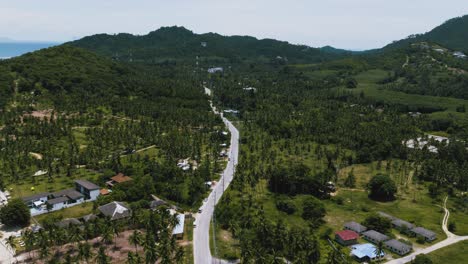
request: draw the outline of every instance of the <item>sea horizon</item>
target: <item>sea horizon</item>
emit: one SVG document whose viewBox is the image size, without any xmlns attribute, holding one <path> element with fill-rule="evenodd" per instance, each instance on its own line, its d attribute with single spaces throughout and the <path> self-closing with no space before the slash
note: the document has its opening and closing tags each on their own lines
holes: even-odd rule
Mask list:
<svg viewBox="0 0 468 264">
<path fill-rule="evenodd" d="M 0 59 L 2 60 L 9 59 L 15 57 L 20 56 L 27 53 L 61 44 L 57 42 L 42 42 L 14 41 L 8 42 L 0 42 Z"/>
</svg>

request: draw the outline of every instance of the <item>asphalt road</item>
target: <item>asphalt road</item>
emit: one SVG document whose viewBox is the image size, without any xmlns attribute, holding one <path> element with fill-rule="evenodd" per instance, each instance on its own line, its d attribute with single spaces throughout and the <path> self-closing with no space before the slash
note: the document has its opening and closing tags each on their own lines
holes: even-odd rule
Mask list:
<svg viewBox="0 0 468 264">
<path fill-rule="evenodd" d="M 223 114 L 217 111 L 210 102 L 212 108 L 214 113 L 219 114 L 222 118 L 231 135 L 230 146 L 228 154 L 229 159 L 226 167 L 219 181 L 212 190 L 207 200 L 200 208 L 202 212 L 196 215 L 195 220 L 196 227 L 194 229 L 193 243 L 194 263 L 197 264 L 228 263 L 222 260 L 218 260 L 213 258 L 210 251 L 210 228 L 214 207 L 219 201 L 222 195 L 229 185 L 233 178 L 235 167 L 238 161 L 239 145 L 239 132 L 230 121 L 223 116 Z M 211 96 L 211 90 L 205 87 L 205 93 Z"/>
</svg>

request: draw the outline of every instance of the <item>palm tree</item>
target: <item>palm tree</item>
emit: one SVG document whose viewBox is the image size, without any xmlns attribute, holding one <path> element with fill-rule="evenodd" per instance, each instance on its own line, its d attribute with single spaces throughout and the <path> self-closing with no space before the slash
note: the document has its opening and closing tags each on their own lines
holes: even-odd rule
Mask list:
<svg viewBox="0 0 468 264">
<path fill-rule="evenodd" d="M 11 249 L 14 254 L 16 250 L 15 240 L 15 237 L 13 236 L 11 236 L 7 238 L 6 243 Z"/>
<path fill-rule="evenodd" d="M 153 234 L 148 233 L 147 232 L 144 246 L 145 252 L 145 258 L 146 264 L 154 264 L 156 261 L 158 257 L 157 255 L 157 251 L 154 239 Z"/>
<path fill-rule="evenodd" d="M 78 246 L 78 254 L 77 256 L 79 260 L 85 259 L 87 264 L 88 262 L 88 261 L 91 256 L 91 247 L 89 243 L 85 242 L 86 243 L 79 243 Z"/>
<path fill-rule="evenodd" d="M 100 231 L 102 232 L 101 235 L 102 239 L 101 241 L 107 244 L 108 244 L 112 243 L 113 239 L 113 237 L 114 233 L 113 233 L 111 228 L 108 226 L 104 226 L 102 230 Z"/>
<path fill-rule="evenodd" d="M 133 234 L 129 236 L 129 240 L 130 244 L 134 245 L 135 249 L 135 253 L 137 253 L 138 249 L 138 245 L 142 244 L 141 243 L 142 238 L 141 234 L 138 230 L 134 230 Z"/>
<path fill-rule="evenodd" d="M 96 263 L 101 264 L 106 264 L 110 263 L 109 261 L 109 257 L 106 255 L 105 248 L 104 246 L 101 246 L 98 251 L 98 253 L 96 257 Z"/>
<path fill-rule="evenodd" d="M 31 255 L 33 247 L 34 247 L 35 241 L 35 237 L 31 230 L 27 229 L 23 234 L 23 240 L 25 244 L 25 248 L 29 255 L 29 258 L 32 259 L 32 255 Z"/>
<path fill-rule="evenodd" d="M 377 259 L 380 259 L 384 252 L 384 245 L 382 241 L 381 241 L 379 242 L 378 242 L 374 251 L 375 255 L 376 253 Z"/>
<path fill-rule="evenodd" d="M 119 235 L 120 231 L 120 227 L 117 222 L 113 221 L 111 223 L 111 229 L 114 240 L 114 248 L 117 248 L 116 239 Z"/>
</svg>

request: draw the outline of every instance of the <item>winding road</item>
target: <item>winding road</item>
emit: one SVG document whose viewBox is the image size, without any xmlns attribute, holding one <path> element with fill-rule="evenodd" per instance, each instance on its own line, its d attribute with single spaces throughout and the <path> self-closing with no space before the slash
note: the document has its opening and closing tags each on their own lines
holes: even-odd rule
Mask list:
<svg viewBox="0 0 468 264">
<path fill-rule="evenodd" d="M 443 208 L 445 212 L 442 222 L 442 228 L 445 233 L 447 237 L 446 239 L 428 247 L 427 248 L 419 249 L 407 256 L 386 262 L 388 264 L 402 264 L 410 262 L 419 254 L 427 254 L 434 251 L 453 244 L 457 243 L 461 241 L 468 240 L 468 236 L 460 236 L 456 235 L 449 231 L 447 226 L 450 213 L 446 206 L 447 200 L 448 200 L 448 196 L 444 199 L 444 204 Z"/>
<path fill-rule="evenodd" d="M 214 206 L 218 203 L 222 195 L 229 185 L 233 178 L 236 164 L 237 166 L 239 149 L 239 132 L 229 120 L 224 117 L 222 113 L 218 112 L 210 100 L 210 105 L 214 113 L 220 115 L 224 123 L 229 130 L 231 136 L 230 145 L 230 149 L 228 153 L 228 162 L 226 167 L 221 176 L 219 181 L 212 190 L 204 204 L 200 207 L 201 213 L 196 215 L 194 224 L 197 226 L 194 229 L 193 243 L 194 263 L 197 264 L 225 263 L 230 263 L 223 260 L 218 260 L 213 258 L 210 251 L 210 225 L 214 210 Z M 210 96 L 212 94 L 211 90 L 205 87 L 205 93 Z"/>
</svg>

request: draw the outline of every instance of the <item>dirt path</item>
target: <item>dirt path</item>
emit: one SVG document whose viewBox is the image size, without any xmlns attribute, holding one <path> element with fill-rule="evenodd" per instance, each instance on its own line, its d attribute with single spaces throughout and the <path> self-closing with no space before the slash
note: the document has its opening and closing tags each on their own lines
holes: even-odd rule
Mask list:
<svg viewBox="0 0 468 264">
<path fill-rule="evenodd" d="M 448 195 L 444 201 L 443 208 L 445 212 L 442 222 L 442 228 L 447 237 L 446 239 L 426 248 L 421 249 L 417 249 L 411 254 L 407 256 L 386 262 L 388 264 L 402 264 L 410 262 L 419 254 L 427 254 L 434 251 L 453 244 L 457 243 L 461 241 L 468 240 L 468 236 L 458 236 L 454 234 L 448 230 L 448 222 L 450 213 L 446 206 L 447 201 L 448 199 Z"/>
</svg>

